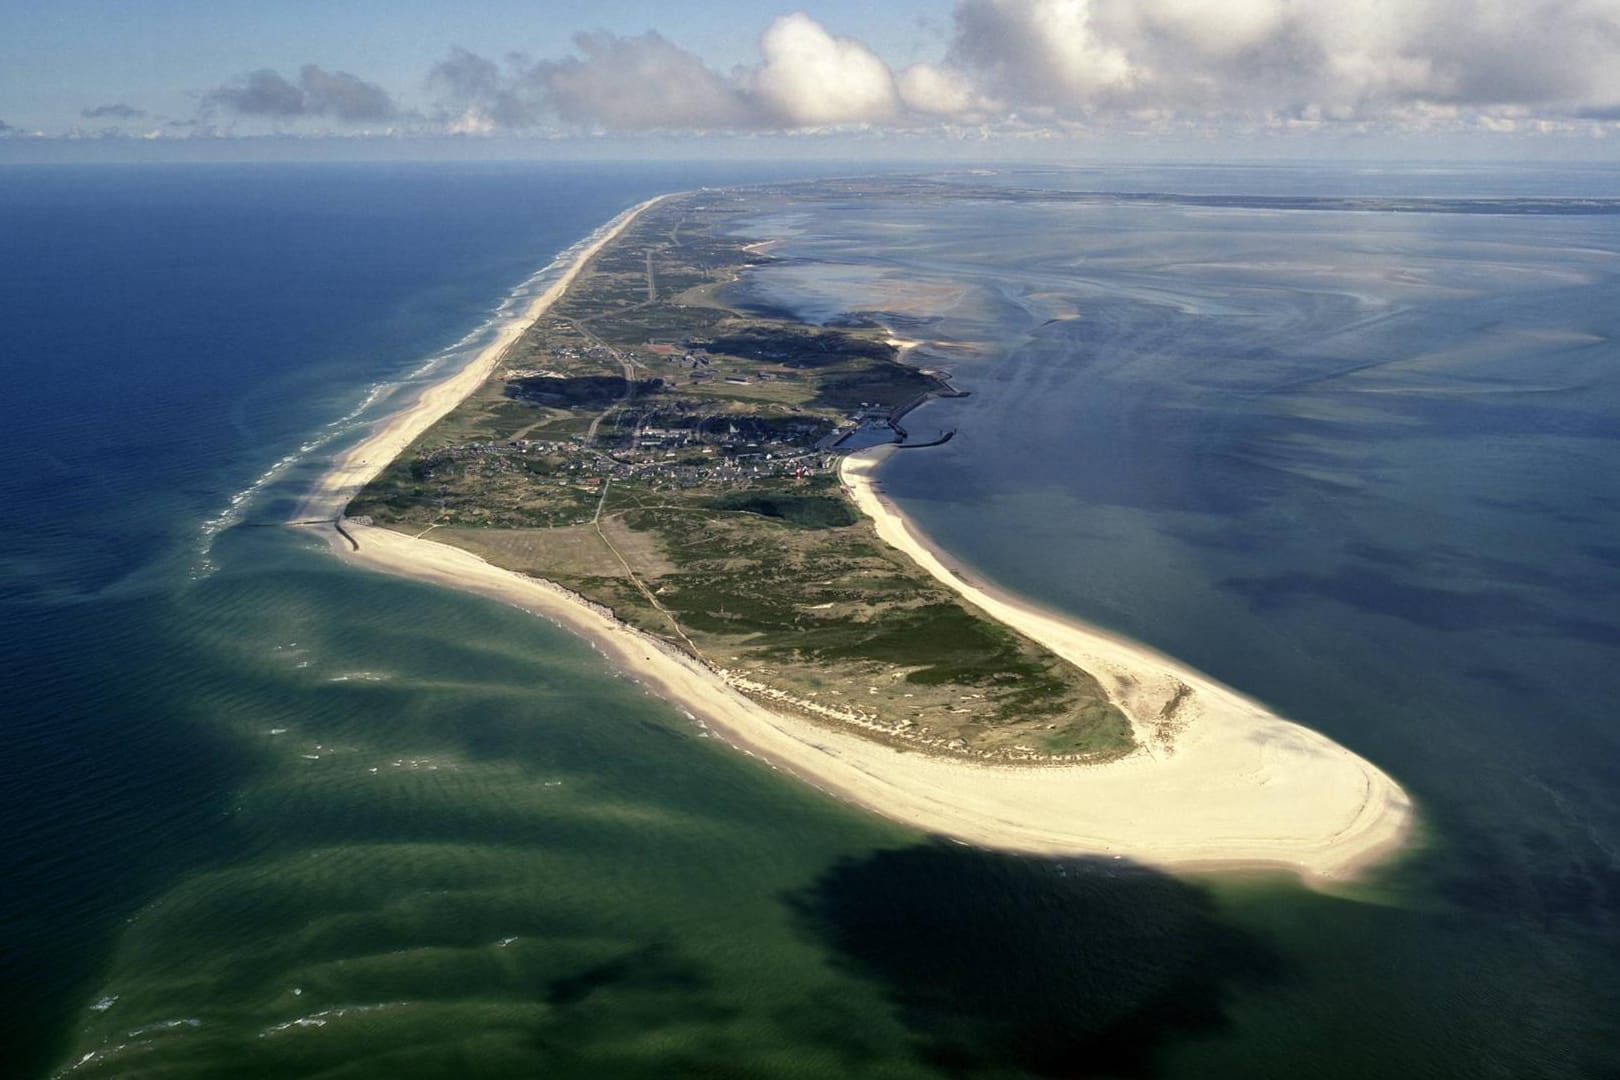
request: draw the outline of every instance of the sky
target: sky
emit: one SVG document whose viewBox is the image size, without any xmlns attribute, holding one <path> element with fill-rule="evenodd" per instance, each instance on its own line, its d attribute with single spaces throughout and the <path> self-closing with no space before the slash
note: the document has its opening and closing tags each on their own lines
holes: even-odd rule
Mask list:
<svg viewBox="0 0 1620 1080">
<path fill-rule="evenodd" d="M 331 145 L 360 139 L 466 146 L 488 140 L 610 146 L 762 146 L 890 148 L 1128 146 L 1165 141 L 1208 147 L 1237 145 L 1309 148 L 1349 140 L 1439 146 L 1470 139 L 1521 153 L 1613 157 L 1620 146 L 1620 0 L 833 0 L 778 7 L 752 0 L 352 0 L 330 3 L 307 0 L 0 0 L 0 140 L 290 140 Z"/>
</svg>

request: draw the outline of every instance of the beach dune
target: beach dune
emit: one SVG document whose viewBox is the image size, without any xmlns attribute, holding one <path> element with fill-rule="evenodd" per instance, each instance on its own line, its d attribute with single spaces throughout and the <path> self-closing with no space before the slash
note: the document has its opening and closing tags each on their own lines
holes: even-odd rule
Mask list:
<svg viewBox="0 0 1620 1080">
<path fill-rule="evenodd" d="M 1161 868 L 1260 865 L 1288 868 L 1310 879 L 1345 878 L 1401 844 L 1413 810 L 1404 792 L 1381 770 L 1320 734 L 1286 720 L 1229 688 L 1145 647 L 968 581 L 953 571 L 878 491 L 871 477 L 881 454 L 846 458 L 842 472 L 846 488 L 883 538 L 977 607 L 1093 674 L 1132 720 L 1141 748 L 1120 760 L 1098 765 L 1020 767 L 909 752 L 768 709 L 729 686 L 718 673 L 554 585 L 499 568 L 460 548 L 347 522 L 357 548 L 330 532 L 333 549 L 358 565 L 476 593 L 539 614 L 586 636 L 650 691 L 683 707 L 729 742 L 845 800 L 915 828 L 990 848 L 1054 855 L 1118 856 Z M 393 458 L 488 377 L 505 348 L 562 294 L 586 262 L 654 200 L 649 200 L 599 231 L 546 293 L 467 366 L 428 388 L 339 459 L 297 510 L 296 520 L 337 519 L 350 499 Z"/>
</svg>

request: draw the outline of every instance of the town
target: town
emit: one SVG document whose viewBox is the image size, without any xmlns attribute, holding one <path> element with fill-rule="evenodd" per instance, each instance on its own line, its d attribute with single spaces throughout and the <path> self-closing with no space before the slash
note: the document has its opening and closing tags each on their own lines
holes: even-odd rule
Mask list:
<svg viewBox="0 0 1620 1080">
<path fill-rule="evenodd" d="M 1093 760 L 1130 751 L 1130 726 L 1091 676 L 963 604 L 954 593 L 880 539 L 841 486 L 840 467 L 847 454 L 877 446 L 935 446 L 952 438 L 953 430 L 908 432 L 911 413 L 935 399 L 961 396 L 936 353 L 914 366 L 882 321 L 855 316 L 816 326 L 755 308 L 740 280 L 771 257 L 740 228 L 735 199 L 723 192 L 699 192 L 653 209 L 597 257 L 564 296 L 504 353 L 492 377 L 387 467 L 350 505 L 349 517 L 466 548 L 492 563 L 544 580 L 702 663 L 739 693 L 818 722 L 854 726 L 870 737 L 932 752 L 1010 760 Z"/>
</svg>

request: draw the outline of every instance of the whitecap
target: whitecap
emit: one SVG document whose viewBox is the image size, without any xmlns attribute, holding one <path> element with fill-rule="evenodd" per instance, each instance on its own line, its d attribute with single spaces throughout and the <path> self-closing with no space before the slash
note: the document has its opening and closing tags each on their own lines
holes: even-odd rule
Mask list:
<svg viewBox="0 0 1620 1080">
<path fill-rule="evenodd" d="M 181 1028 L 197 1028 L 202 1025 L 202 1021 L 194 1018 L 182 1018 L 148 1024 L 128 1032 L 128 1037 L 135 1038 L 150 1034 L 175 1030 Z"/>
<path fill-rule="evenodd" d="M 565 249 L 506 293 L 478 324 L 453 343 L 428 355 L 402 377 L 382 379 L 367 388 L 358 402 L 344 414 L 326 424 L 318 434 L 302 443 L 296 450 L 281 457 L 244 488 L 229 497 L 221 511 L 204 522 L 199 531 L 200 541 L 191 578 L 195 580 L 210 576 L 217 568 L 211 558 L 214 542 L 221 533 L 243 521 L 248 508 L 258 496 L 315 453 L 369 425 L 368 413 L 403 386 L 437 375 L 444 367 L 467 362 L 514 322 L 523 320 L 534 299 L 545 291 L 581 251 L 604 235 L 611 227 L 611 221 Z"/>
</svg>

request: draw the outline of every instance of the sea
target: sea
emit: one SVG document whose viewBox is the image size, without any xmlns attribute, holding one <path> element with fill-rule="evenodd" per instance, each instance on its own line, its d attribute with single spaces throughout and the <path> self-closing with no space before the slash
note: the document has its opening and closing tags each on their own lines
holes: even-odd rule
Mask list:
<svg viewBox="0 0 1620 1080">
<path fill-rule="evenodd" d="M 814 322 L 878 322 L 913 340 L 971 396 L 932 402 L 907 418 L 912 431 L 956 430 L 947 445 L 898 453 L 883 467 L 886 490 L 940 544 L 989 581 L 1177 656 L 1367 756 L 1412 794 L 1421 818 L 1409 850 L 1356 885 L 1314 890 L 1278 871 L 1164 873 L 1129 863 L 980 852 L 869 816 L 721 744 L 692 718 L 613 670 L 589 643 L 514 608 L 342 565 L 316 535 L 281 525 L 322 464 L 414 388 L 468 357 L 557 272 L 559 257 L 625 207 L 662 191 L 854 174 L 850 163 L 487 163 L 0 167 L 0 1077 L 1369 1077 L 1615 1077 L 1620 1068 L 1620 221 L 1620 170 L 1605 167 L 1187 166 L 922 171 L 928 186 L 892 196 L 757 197 L 752 229 L 784 240 L 738 292 Z"/>
</svg>

